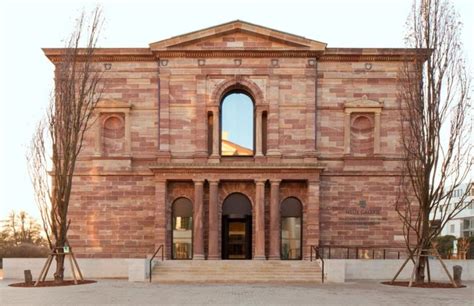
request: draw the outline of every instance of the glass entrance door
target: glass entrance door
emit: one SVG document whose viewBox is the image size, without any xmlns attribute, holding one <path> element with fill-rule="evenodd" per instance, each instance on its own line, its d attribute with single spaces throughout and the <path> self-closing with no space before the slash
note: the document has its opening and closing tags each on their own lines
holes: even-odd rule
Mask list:
<svg viewBox="0 0 474 306">
<path fill-rule="evenodd" d="M 251 259 L 251 217 L 241 218 L 230 218 L 224 215 L 223 226 L 223 259 Z"/>
<path fill-rule="evenodd" d="M 230 220 L 229 222 L 228 245 L 228 259 L 245 259 L 246 253 L 246 245 L 245 241 L 246 237 L 246 230 L 245 221 Z"/>
</svg>

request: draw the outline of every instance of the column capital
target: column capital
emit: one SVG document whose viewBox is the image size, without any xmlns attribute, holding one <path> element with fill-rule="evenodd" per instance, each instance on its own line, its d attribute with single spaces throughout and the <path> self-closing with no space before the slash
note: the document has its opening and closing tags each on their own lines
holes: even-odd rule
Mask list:
<svg viewBox="0 0 474 306">
<path fill-rule="evenodd" d="M 258 185 L 264 185 L 266 181 L 266 179 L 254 179 L 255 184 Z"/>
<path fill-rule="evenodd" d="M 196 185 L 202 185 L 204 184 L 204 180 L 202 179 L 193 179 L 193 183 Z"/>
<path fill-rule="evenodd" d="M 207 179 L 208 183 L 212 185 L 215 185 L 219 184 L 220 180 L 218 179 Z"/>
<path fill-rule="evenodd" d="M 278 185 L 280 184 L 282 180 L 280 179 L 271 179 L 269 180 L 272 186 L 273 185 Z"/>
</svg>

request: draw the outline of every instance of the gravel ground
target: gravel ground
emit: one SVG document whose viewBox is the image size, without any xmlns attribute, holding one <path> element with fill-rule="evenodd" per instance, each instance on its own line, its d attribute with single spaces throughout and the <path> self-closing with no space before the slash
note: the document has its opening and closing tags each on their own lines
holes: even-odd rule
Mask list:
<svg viewBox="0 0 474 306">
<path fill-rule="evenodd" d="M 370 282 L 364 281 L 341 284 L 297 285 L 276 285 L 269 284 L 247 285 L 162 285 L 154 283 L 131 283 L 125 280 L 100 280 L 94 284 L 74 286 L 47 288 L 18 288 L 8 287 L 8 284 L 19 281 L 11 280 L 0 280 L 0 305 L 22 304 L 33 305 L 50 305 L 54 304 L 71 305 L 102 305 L 106 304 L 141 305 L 145 304 L 164 305 L 414 305 L 473 305 L 474 297 L 474 282 L 466 282 L 467 287 L 459 289 L 432 289 L 406 288 L 382 285 L 378 282 Z"/>
</svg>

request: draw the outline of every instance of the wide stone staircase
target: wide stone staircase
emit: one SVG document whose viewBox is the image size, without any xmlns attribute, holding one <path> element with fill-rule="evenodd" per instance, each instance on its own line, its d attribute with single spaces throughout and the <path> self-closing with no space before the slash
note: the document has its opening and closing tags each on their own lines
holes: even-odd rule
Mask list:
<svg viewBox="0 0 474 306">
<path fill-rule="evenodd" d="M 315 261 L 291 261 L 269 260 L 166 260 L 164 261 L 156 261 L 152 273 L 152 281 L 160 283 L 321 283 L 322 274 L 319 263 Z"/>
</svg>

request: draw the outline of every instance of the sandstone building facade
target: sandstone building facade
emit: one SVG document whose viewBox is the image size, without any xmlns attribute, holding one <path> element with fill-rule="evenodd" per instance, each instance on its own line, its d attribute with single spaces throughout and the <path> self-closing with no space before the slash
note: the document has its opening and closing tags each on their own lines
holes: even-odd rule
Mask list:
<svg viewBox="0 0 474 306">
<path fill-rule="evenodd" d="M 144 257 L 163 244 L 168 259 L 303 259 L 309 256 L 311 246 L 325 245 L 380 246 L 400 242 L 402 235 L 400 222 L 394 208 L 401 156 L 399 121 L 400 102 L 397 97 L 397 74 L 402 64 L 416 56 L 410 49 L 356 49 L 330 48 L 324 43 L 240 21 L 236 21 L 149 44 L 147 48 L 98 49 L 95 55 L 98 69 L 104 69 L 104 93 L 96 111 L 96 120 L 87 135 L 75 177 L 69 213 L 72 220 L 69 239 L 77 254 L 84 257 Z M 252 124 L 251 146 L 242 146 L 225 139 L 222 127 L 229 118 L 222 116 L 225 99 L 232 95 L 246 96 L 252 103 L 250 117 L 236 111 L 232 118 Z M 54 64 L 61 60 L 61 49 L 44 49 L 46 55 Z"/>
</svg>

